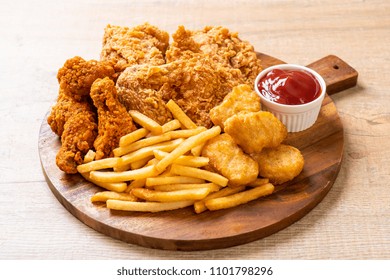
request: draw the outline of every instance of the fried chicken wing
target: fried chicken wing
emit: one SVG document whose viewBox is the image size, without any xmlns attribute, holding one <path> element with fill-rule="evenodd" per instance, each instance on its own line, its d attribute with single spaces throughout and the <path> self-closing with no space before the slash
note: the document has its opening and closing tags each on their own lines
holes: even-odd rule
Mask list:
<svg viewBox="0 0 390 280">
<path fill-rule="evenodd" d="M 292 146 L 282 144 L 275 148 L 264 148 L 260 153 L 251 155 L 253 159 L 257 161 L 259 165 L 259 174 L 264 177 L 269 179 L 271 183 L 276 184 L 281 184 L 291 180 L 300 174 L 304 166 L 304 159 L 300 151 L 296 148 Z"/>
<path fill-rule="evenodd" d="M 219 126 L 224 130 L 224 122 L 230 117 L 240 112 L 256 112 L 260 111 L 261 107 L 260 102 L 260 97 L 256 94 L 251 86 L 244 84 L 240 84 L 232 89 L 232 91 L 226 95 L 221 103 L 210 110 L 210 118 L 214 124 Z"/>
<path fill-rule="evenodd" d="M 106 26 L 103 41 L 103 47 L 101 53 L 101 61 L 109 61 L 113 63 L 117 72 L 121 72 L 127 67 L 131 65 L 138 64 L 160 65 L 165 63 L 164 55 L 169 43 L 169 34 L 146 22 L 145 24 L 137 26 L 133 28 L 109 25 Z"/>
<path fill-rule="evenodd" d="M 111 156 L 113 156 L 112 150 L 118 146 L 120 137 L 135 130 L 136 128 L 130 115 L 124 106 L 124 105 L 119 102 L 114 82 L 107 77 L 103 79 L 97 79 L 92 85 L 90 95 L 97 110 L 98 116 L 98 135 L 93 144 L 96 151 L 95 159 L 99 159 Z"/>
<path fill-rule="evenodd" d="M 224 123 L 225 132 L 229 134 L 234 140 L 247 154 L 258 153 L 264 148 L 268 148 L 277 147 L 287 137 L 287 130 L 283 123 L 272 114 L 272 113 L 264 111 L 257 112 L 241 112 L 227 119 Z"/>
<path fill-rule="evenodd" d="M 91 60 L 87 61 L 82 58 L 78 56 L 72 58 L 67 60 L 63 66 L 58 72 L 57 77 L 60 87 L 66 95 L 67 94 L 76 100 L 81 101 L 81 100 L 89 97 L 89 94 L 92 83 L 98 78 L 110 77 L 114 77 L 115 73 L 113 68 L 110 63 L 106 62 L 100 62 L 95 60 Z"/>
<path fill-rule="evenodd" d="M 106 62 L 99 62 L 95 60 L 86 61 L 82 58 L 77 56 L 66 61 L 63 66 L 58 72 L 57 77 L 60 86 L 57 102 L 53 107 L 50 115 L 47 120 L 51 128 L 57 135 L 61 137 L 61 147 L 56 157 L 56 163 L 61 170 L 67 173 L 72 174 L 77 172 L 76 166 L 81 164 L 84 156 L 93 146 L 97 133 L 97 127 L 95 109 L 91 103 L 89 94 L 92 83 L 98 78 L 111 77 L 116 73 L 110 64 Z"/>
<path fill-rule="evenodd" d="M 204 147 L 202 151 L 202 155 L 209 158 L 209 167 L 213 170 L 228 178 L 230 186 L 236 186 L 245 185 L 255 180 L 258 175 L 258 166 L 257 162 L 243 152 L 241 149 L 228 134 L 224 133 L 217 136 L 209 140 Z"/>
</svg>

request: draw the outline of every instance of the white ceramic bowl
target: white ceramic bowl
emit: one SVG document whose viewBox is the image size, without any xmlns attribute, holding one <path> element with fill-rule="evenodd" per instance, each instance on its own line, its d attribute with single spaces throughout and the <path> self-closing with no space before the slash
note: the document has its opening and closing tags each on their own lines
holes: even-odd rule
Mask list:
<svg viewBox="0 0 390 280">
<path fill-rule="evenodd" d="M 257 94 L 260 96 L 261 100 L 262 110 L 272 112 L 287 128 L 288 132 L 298 132 L 307 129 L 313 125 L 317 120 L 326 91 L 326 84 L 323 78 L 318 73 L 311 69 L 306 67 L 294 64 L 280 64 L 267 68 L 260 72 L 256 78 L 254 87 Z M 314 100 L 305 104 L 293 105 L 287 105 L 274 102 L 267 99 L 260 92 L 257 85 L 259 80 L 270 71 L 274 69 L 291 70 L 303 70 L 312 74 L 318 81 L 321 87 L 321 94 Z"/>
</svg>

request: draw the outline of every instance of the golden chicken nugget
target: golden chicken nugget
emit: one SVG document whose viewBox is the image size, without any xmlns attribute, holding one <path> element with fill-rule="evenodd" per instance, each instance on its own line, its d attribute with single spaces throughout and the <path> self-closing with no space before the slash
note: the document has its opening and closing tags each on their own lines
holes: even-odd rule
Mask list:
<svg viewBox="0 0 390 280">
<path fill-rule="evenodd" d="M 261 107 L 260 98 L 255 92 L 252 87 L 246 84 L 240 84 L 232 89 L 232 91 L 225 96 L 222 103 L 211 109 L 209 114 L 212 121 L 215 125 L 219 125 L 222 129 L 224 128 L 223 123 L 230 117 L 240 112 L 246 111 L 247 112 L 256 112 L 260 111 Z"/>
<path fill-rule="evenodd" d="M 252 157 L 258 162 L 259 166 L 259 175 L 266 178 L 269 178 L 269 181 L 274 184 L 281 184 L 291 180 L 300 174 L 304 166 L 304 159 L 300 151 L 296 148 L 292 146 L 282 144 L 275 148 L 264 148 L 260 153 L 256 154 L 252 154 Z"/>
<path fill-rule="evenodd" d="M 233 139 L 247 154 L 258 153 L 264 148 L 270 148 L 277 147 L 287 137 L 287 130 L 284 124 L 270 112 L 262 111 L 257 112 L 242 112 L 227 119 L 224 124 L 225 132 L 230 135 Z"/>
<path fill-rule="evenodd" d="M 213 138 L 207 142 L 202 151 L 202 155 L 209 158 L 209 166 L 211 169 L 216 171 L 225 177 L 229 180 L 228 185 L 234 186 L 245 185 L 255 180 L 258 175 L 258 166 L 257 162 L 243 152 L 241 149 L 228 134 L 224 133 Z"/>
</svg>

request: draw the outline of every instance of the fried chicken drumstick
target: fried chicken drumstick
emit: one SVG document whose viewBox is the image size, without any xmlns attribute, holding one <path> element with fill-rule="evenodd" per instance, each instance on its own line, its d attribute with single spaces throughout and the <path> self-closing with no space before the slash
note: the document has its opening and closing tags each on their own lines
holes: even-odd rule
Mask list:
<svg viewBox="0 0 390 280">
<path fill-rule="evenodd" d="M 119 102 L 114 82 L 107 77 L 103 79 L 97 79 L 92 85 L 90 95 L 97 110 L 98 116 L 98 135 L 93 145 L 96 151 L 95 159 L 99 159 L 107 157 L 113 156 L 113 149 L 118 146 L 120 138 L 124 135 L 130 133 L 136 129 L 131 117 L 124 105 Z"/>
</svg>

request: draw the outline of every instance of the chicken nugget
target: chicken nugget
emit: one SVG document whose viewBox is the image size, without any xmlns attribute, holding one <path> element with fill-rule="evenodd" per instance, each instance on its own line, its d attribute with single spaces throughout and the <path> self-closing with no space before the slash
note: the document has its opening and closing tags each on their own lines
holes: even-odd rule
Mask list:
<svg viewBox="0 0 390 280">
<path fill-rule="evenodd" d="M 259 175 L 263 177 L 268 178 L 271 183 L 276 184 L 281 184 L 291 180 L 300 174 L 304 166 L 304 159 L 300 151 L 296 148 L 292 146 L 282 144 L 275 148 L 264 148 L 260 153 L 251 155 L 257 162 L 259 166 Z"/>
<path fill-rule="evenodd" d="M 270 112 L 262 111 L 257 112 L 242 112 L 227 119 L 224 124 L 225 132 L 229 134 L 234 140 L 247 154 L 258 153 L 264 148 L 268 148 L 277 147 L 287 137 L 287 130 L 284 124 Z"/>
<path fill-rule="evenodd" d="M 228 134 L 224 133 L 217 136 L 209 140 L 204 147 L 202 151 L 202 155 L 209 158 L 209 166 L 213 170 L 221 174 L 229 180 L 228 184 L 231 186 L 236 186 L 245 185 L 255 180 L 258 175 L 258 163 L 242 151 Z"/>
<path fill-rule="evenodd" d="M 256 112 L 260 111 L 261 107 L 260 102 L 260 98 L 255 92 L 252 87 L 246 84 L 240 84 L 232 89 L 232 91 L 225 96 L 221 104 L 218 105 L 211 109 L 209 114 L 211 119 L 214 124 L 219 126 L 224 130 L 224 122 L 230 117 L 240 112 L 246 111 L 247 112 Z"/>
</svg>

